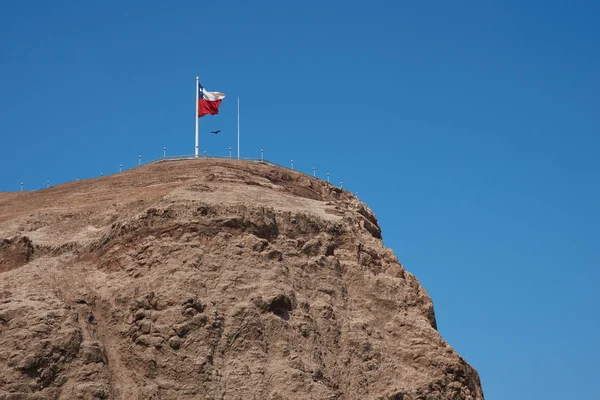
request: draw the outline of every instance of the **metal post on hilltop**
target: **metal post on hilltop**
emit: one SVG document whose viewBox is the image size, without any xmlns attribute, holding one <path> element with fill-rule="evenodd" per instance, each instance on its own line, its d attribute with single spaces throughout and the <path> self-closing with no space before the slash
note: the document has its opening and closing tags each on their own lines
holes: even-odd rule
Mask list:
<svg viewBox="0 0 600 400">
<path fill-rule="evenodd" d="M 22 193 L 24 184 L 22 181 L 20 185 L 21 186 L 20 190 Z"/>
<path fill-rule="evenodd" d="M 166 147 L 164 147 L 163 150 L 163 158 L 166 158 Z"/>
<path fill-rule="evenodd" d="M 329 184 L 330 180 L 330 173 L 327 173 L 327 181 Z"/>
<path fill-rule="evenodd" d="M 294 170 L 294 161 L 292 158 L 291 163 L 291 169 Z"/>
<path fill-rule="evenodd" d="M 238 106 L 237 125 L 238 129 L 237 136 L 237 159 L 240 160 L 240 99 L 238 96 Z"/>
<path fill-rule="evenodd" d="M 141 165 L 141 155 L 139 155 L 138 158 L 138 166 Z"/>
<path fill-rule="evenodd" d="M 232 158 L 232 147 L 229 147 L 229 158 Z"/>
<path fill-rule="evenodd" d="M 198 158 L 199 142 L 199 118 L 198 114 L 199 94 L 199 78 L 197 75 L 196 79 L 195 96 L 196 94 L 195 115 L 195 158 Z"/>
<path fill-rule="evenodd" d="M 261 149 L 261 160 L 264 160 L 264 151 L 265 150 Z"/>
<path fill-rule="evenodd" d="M 122 172 L 122 164 L 120 164 L 119 167 L 119 172 Z"/>
<path fill-rule="evenodd" d="M 316 169 L 317 168 L 313 167 L 313 177 L 317 178 L 316 177 Z"/>
</svg>

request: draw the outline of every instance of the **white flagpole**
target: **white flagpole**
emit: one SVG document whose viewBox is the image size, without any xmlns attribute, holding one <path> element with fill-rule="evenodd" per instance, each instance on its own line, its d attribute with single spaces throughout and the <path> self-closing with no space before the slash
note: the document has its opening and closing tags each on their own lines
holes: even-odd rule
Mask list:
<svg viewBox="0 0 600 400">
<path fill-rule="evenodd" d="M 196 97 L 195 118 L 195 158 L 198 158 L 199 144 L 199 120 L 198 115 L 199 93 L 199 78 L 197 75 L 196 80 Z"/>
<path fill-rule="evenodd" d="M 240 158 L 240 112 L 239 114 L 240 100 L 238 96 L 238 99 L 238 137 L 238 157 L 238 161 Z"/>
</svg>

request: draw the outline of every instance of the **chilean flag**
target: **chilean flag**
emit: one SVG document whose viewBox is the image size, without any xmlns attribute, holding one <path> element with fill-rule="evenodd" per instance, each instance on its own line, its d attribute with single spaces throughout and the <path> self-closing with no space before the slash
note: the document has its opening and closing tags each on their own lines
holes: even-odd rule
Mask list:
<svg viewBox="0 0 600 400">
<path fill-rule="evenodd" d="M 198 118 L 208 114 L 213 115 L 218 114 L 218 109 L 220 105 L 222 100 L 226 96 L 222 93 L 218 92 L 211 92 L 207 91 L 199 84 L 198 103 Z"/>
</svg>

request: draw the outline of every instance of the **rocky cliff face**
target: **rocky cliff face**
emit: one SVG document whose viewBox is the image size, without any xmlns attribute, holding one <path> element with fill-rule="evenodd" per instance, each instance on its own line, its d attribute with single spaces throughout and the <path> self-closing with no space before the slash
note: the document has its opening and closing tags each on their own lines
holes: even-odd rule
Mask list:
<svg viewBox="0 0 600 400">
<path fill-rule="evenodd" d="M 369 208 L 348 192 L 305 175 L 259 163 L 200 159 L 159 163 L 107 177 L 70 183 L 36 192 L 0 194 L 0 399 L 378 399 L 383 400 L 484 399 L 478 375 L 437 333 L 432 302 L 423 287 L 382 243 L 378 222 Z"/>
</svg>

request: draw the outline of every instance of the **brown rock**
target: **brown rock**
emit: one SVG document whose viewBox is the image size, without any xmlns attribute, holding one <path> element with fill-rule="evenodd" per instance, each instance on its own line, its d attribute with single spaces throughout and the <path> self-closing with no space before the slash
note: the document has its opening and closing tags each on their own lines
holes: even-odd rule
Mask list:
<svg viewBox="0 0 600 400">
<path fill-rule="evenodd" d="M 24 236 L 20 236 L 16 237 L 10 238 L 0 240 L 0 273 L 14 269 L 15 269 L 27 263 L 33 258 L 34 250 L 33 244 L 29 238 Z"/>
<path fill-rule="evenodd" d="M 73 182 L 31 193 L 0 194 L 0 399 L 344 399 L 403 400 L 442 399 L 483 400 L 478 374 L 437 333 L 433 305 L 425 290 L 382 243 L 380 227 L 373 213 L 350 193 L 297 172 L 255 162 L 201 159 L 158 163 L 100 179 Z"/>
<path fill-rule="evenodd" d="M 172 348 L 176 350 L 180 348 L 181 344 L 181 340 L 176 336 L 174 336 L 169 339 L 169 344 Z"/>
</svg>

